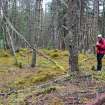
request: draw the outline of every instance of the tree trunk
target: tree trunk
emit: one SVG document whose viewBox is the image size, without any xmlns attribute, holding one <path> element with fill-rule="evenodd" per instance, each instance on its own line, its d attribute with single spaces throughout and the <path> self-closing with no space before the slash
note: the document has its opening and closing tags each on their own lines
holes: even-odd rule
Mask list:
<svg viewBox="0 0 105 105">
<path fill-rule="evenodd" d="M 93 10 L 94 14 L 94 27 L 95 31 L 94 29 L 95 35 L 98 34 L 99 30 L 98 24 L 99 16 L 99 0 L 94 0 L 94 12 Z"/>
<path fill-rule="evenodd" d="M 103 5 L 103 12 L 102 23 L 103 23 L 102 28 L 102 33 L 105 37 L 105 0 L 104 0 Z"/>
<path fill-rule="evenodd" d="M 42 7 L 41 9 L 42 5 L 42 0 L 36 0 L 35 7 L 35 12 L 33 14 L 33 19 L 34 17 L 33 22 L 33 31 L 32 44 L 33 48 L 36 47 L 37 47 L 39 40 L 40 24 L 41 20 L 40 21 L 41 14 L 40 16 L 41 12 Z M 36 52 L 37 51 L 33 50 L 32 57 L 32 62 L 31 67 L 35 67 L 36 63 Z"/>
<path fill-rule="evenodd" d="M 4 35 L 4 42 L 5 42 L 4 46 L 6 49 L 10 48 L 10 43 L 9 45 L 10 41 L 9 43 L 8 38 L 6 30 L 6 21 L 3 15 L 3 19 L 2 23 L 4 32 L 3 31 Z M 8 17 L 8 1 L 6 0 L 5 1 L 1 1 L 2 4 L 3 14 L 4 15 L 7 17 Z"/>
<path fill-rule="evenodd" d="M 69 44 L 69 54 L 70 52 L 69 64 L 72 72 L 77 71 L 79 71 L 78 62 L 78 45 L 77 47 L 78 41 L 78 30 L 79 22 L 79 18 L 78 11 L 79 13 L 78 9 L 79 10 L 78 4 L 79 6 L 78 2 L 79 4 L 79 0 L 69 0 L 68 7 L 68 24 L 69 34 L 71 38 Z"/>
<path fill-rule="evenodd" d="M 36 65 L 36 52 L 33 48 L 32 56 L 32 60 L 31 67 L 35 67 Z"/>
<path fill-rule="evenodd" d="M 51 29 L 52 33 L 51 31 L 52 35 L 52 39 L 53 47 L 57 49 L 58 47 L 59 49 L 59 37 L 58 24 L 58 0 L 53 0 L 52 3 L 51 11 L 52 13 L 52 21 L 51 25 L 52 31 Z"/>
</svg>

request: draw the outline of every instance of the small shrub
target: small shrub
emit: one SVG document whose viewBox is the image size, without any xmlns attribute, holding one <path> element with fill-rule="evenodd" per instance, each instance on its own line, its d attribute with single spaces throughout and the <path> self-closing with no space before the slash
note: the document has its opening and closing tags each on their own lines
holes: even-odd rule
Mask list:
<svg viewBox="0 0 105 105">
<path fill-rule="evenodd" d="M 58 52 L 58 49 L 56 49 L 52 52 Z"/>
<path fill-rule="evenodd" d="M 96 69 L 94 65 L 91 67 L 91 70 L 96 71 Z"/>
<path fill-rule="evenodd" d="M 45 91 L 44 89 L 42 93 L 45 94 L 51 93 L 52 91 L 56 91 L 56 87 L 49 87 L 45 89 Z"/>
<path fill-rule="evenodd" d="M 23 68 L 22 62 L 17 62 L 19 63 L 15 63 L 14 65 L 20 68 Z"/>
<path fill-rule="evenodd" d="M 18 66 L 19 68 L 23 68 L 23 66 L 21 62 L 19 62 Z"/>
<path fill-rule="evenodd" d="M 53 53 L 49 55 L 53 58 L 55 58 L 59 57 L 59 54 L 58 53 Z"/>
</svg>

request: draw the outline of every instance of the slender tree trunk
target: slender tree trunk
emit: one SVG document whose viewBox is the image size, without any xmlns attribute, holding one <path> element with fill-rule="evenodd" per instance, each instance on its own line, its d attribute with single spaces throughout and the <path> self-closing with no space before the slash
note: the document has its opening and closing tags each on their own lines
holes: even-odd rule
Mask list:
<svg viewBox="0 0 105 105">
<path fill-rule="evenodd" d="M 38 44 L 39 37 L 40 27 L 40 15 L 41 17 L 40 13 L 41 14 L 42 0 L 36 0 L 35 9 L 35 14 L 33 14 L 34 16 L 34 21 L 36 21 L 32 23 L 34 23 L 33 26 L 34 26 L 33 35 L 32 41 L 33 47 L 35 47 L 36 48 Z M 32 55 L 32 60 L 31 67 L 35 67 L 36 65 L 36 52 L 34 49 Z"/>
<path fill-rule="evenodd" d="M 52 40 L 54 48 L 59 48 L 59 37 L 58 24 L 59 26 L 58 21 L 58 11 L 59 13 L 58 8 L 58 2 L 60 1 L 56 0 L 53 0 L 52 3 L 51 11 L 52 13 L 52 20 L 51 27 L 52 25 L 51 29 L 52 28 L 51 32 L 52 30 L 51 34 L 52 32 Z"/>
<path fill-rule="evenodd" d="M 26 25 L 27 23 L 26 28 L 27 26 L 26 35 L 26 39 L 29 40 L 27 41 L 31 43 L 31 39 L 30 35 L 32 35 L 32 27 L 31 22 L 32 24 L 32 19 L 31 14 L 32 16 L 31 11 L 31 5 L 30 0 L 25 0 L 25 3 L 26 7 L 25 11 L 27 15 L 26 18 L 27 22 Z"/>
<path fill-rule="evenodd" d="M 102 23 L 103 23 L 102 30 L 103 35 L 105 36 L 105 0 L 103 2 L 103 12 Z"/>
<path fill-rule="evenodd" d="M 5 44 L 4 45 L 6 49 L 10 48 L 7 34 L 6 29 L 6 21 L 4 17 L 5 16 L 3 16 L 3 21 L 2 22 L 4 33 L 3 31 L 4 35 L 4 38 L 5 42 L 4 40 Z M 8 17 L 8 1 L 7 0 L 3 1 L 1 0 L 2 7 L 3 11 L 3 15 L 4 15 L 7 17 Z"/>
<path fill-rule="evenodd" d="M 94 27 L 95 31 L 94 29 L 95 34 L 98 34 L 99 30 L 98 24 L 99 18 L 99 0 L 94 0 Z"/>
<path fill-rule="evenodd" d="M 8 26 L 6 26 L 6 28 L 10 41 L 12 50 L 14 57 L 16 66 L 17 64 L 18 66 L 18 60 L 17 60 L 15 51 L 14 46 L 13 40 L 10 34 L 10 32 Z"/>
</svg>

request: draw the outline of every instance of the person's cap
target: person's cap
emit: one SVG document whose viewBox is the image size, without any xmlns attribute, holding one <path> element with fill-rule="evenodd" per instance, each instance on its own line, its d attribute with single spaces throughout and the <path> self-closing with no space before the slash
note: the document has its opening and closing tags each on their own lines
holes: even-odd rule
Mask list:
<svg viewBox="0 0 105 105">
<path fill-rule="evenodd" d="M 96 37 L 102 38 L 102 34 L 100 34 Z"/>
</svg>

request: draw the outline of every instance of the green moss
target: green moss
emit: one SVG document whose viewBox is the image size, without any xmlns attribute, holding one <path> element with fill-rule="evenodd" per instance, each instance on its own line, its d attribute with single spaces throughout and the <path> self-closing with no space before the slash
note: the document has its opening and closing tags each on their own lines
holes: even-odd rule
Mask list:
<svg viewBox="0 0 105 105">
<path fill-rule="evenodd" d="M 18 75 L 16 74 L 15 80 L 13 83 L 13 78 L 11 81 L 9 77 L 8 83 L 10 84 L 8 86 L 12 88 L 20 89 L 24 89 L 24 88 L 32 86 L 39 83 L 49 81 L 47 80 L 53 79 L 54 76 L 58 76 L 63 74 L 66 73 L 67 73 L 67 68 L 69 67 L 68 62 L 68 58 L 69 54 L 68 51 L 52 50 L 48 50 L 44 49 L 39 51 L 45 52 L 43 53 L 47 55 L 56 61 L 60 65 L 65 68 L 63 69 L 65 70 L 60 69 L 60 68 L 55 66 L 54 63 L 51 62 L 41 56 L 37 55 L 37 65 L 38 65 L 35 70 L 37 71 L 33 72 L 32 72 L 30 68 L 25 69 L 16 69 L 16 64 L 14 67 L 14 57 L 10 55 L 7 57 L 1 57 L 0 60 L 0 64 L 3 65 L 10 65 L 10 67 L 4 68 L 0 68 L 1 69 L 0 74 L 0 76 L 5 76 L 7 73 L 2 71 L 6 71 L 7 69 L 8 73 L 9 74 L 7 75 L 12 77 L 12 69 L 13 71 L 14 72 L 18 70 L 20 72 L 15 72 L 19 74 Z M 79 54 L 79 65 L 84 69 L 80 69 L 84 72 L 89 71 L 87 72 L 91 72 L 92 65 L 95 65 L 96 61 L 95 57 L 91 56 L 92 55 Z M 20 67 L 20 68 L 26 64 L 28 64 L 27 49 L 23 49 L 16 53 L 17 58 L 20 63 L 18 67 Z M 105 80 L 105 74 L 104 72 L 101 74 L 96 74 L 97 78 L 101 80 L 101 79 Z M 48 88 L 42 92 L 45 94 L 48 93 L 54 90 L 52 89 L 54 88 Z M 87 61 L 81 62 L 82 61 L 85 59 L 89 58 L 87 57 L 92 57 L 92 59 L 88 59 Z M 31 62 L 31 53 L 29 53 L 29 62 Z M 72 78 L 71 76 L 66 79 L 71 80 Z M 8 68 L 10 69 L 12 68 L 11 72 L 10 70 L 9 72 Z M 10 98 L 16 98 L 14 96 Z M 3 91 L 5 91 L 5 88 L 4 90 L 0 89 Z M 30 69 L 30 71 L 28 70 L 27 69 Z M 91 67 L 90 65 L 91 63 Z M 27 70 L 27 72 L 25 71 Z M 22 76 L 21 74 L 22 72 Z M 104 61 L 103 62 L 104 64 Z M 24 71 L 21 71 L 22 70 Z M 14 79 L 14 76 L 13 77 Z M 5 83 L 5 80 L 4 81 Z M 7 81 L 6 82 L 7 84 Z"/>
<path fill-rule="evenodd" d="M 53 52 L 59 52 L 59 50 L 58 49 L 54 49 Z"/>
<path fill-rule="evenodd" d="M 91 70 L 96 71 L 96 69 L 94 65 L 91 67 Z"/>
<path fill-rule="evenodd" d="M 25 87 L 35 85 L 33 84 L 44 82 L 48 80 L 53 78 L 54 74 L 47 74 L 49 73 L 41 74 L 42 73 L 36 75 L 35 73 L 35 75 L 31 75 L 24 78 L 20 78 L 15 81 L 15 82 L 10 84 L 11 87 L 20 88 L 24 88 Z"/>
<path fill-rule="evenodd" d="M 105 80 L 105 71 L 98 72 L 94 71 L 91 73 L 93 74 L 93 78 L 99 81 L 104 80 Z"/>
<path fill-rule="evenodd" d="M 45 89 L 42 91 L 42 94 L 47 94 L 53 92 L 51 91 L 56 91 L 56 87 L 49 87 Z"/>
<path fill-rule="evenodd" d="M 52 77 L 46 74 L 47 75 L 42 75 L 39 77 L 32 77 L 30 81 L 31 81 L 31 85 L 32 84 L 43 82 L 51 78 L 52 78 Z"/>
<path fill-rule="evenodd" d="M 14 58 L 10 56 L 11 57 L 1 57 L 0 60 L 0 64 L 3 65 L 7 65 L 5 66 L 9 65 L 13 65 L 14 63 Z"/>
<path fill-rule="evenodd" d="M 68 58 L 69 54 L 68 51 L 63 51 L 62 54 L 65 58 L 67 56 Z"/>
<path fill-rule="evenodd" d="M 50 54 L 50 55 L 52 58 L 56 58 L 60 56 L 59 54 L 55 52 L 55 53 Z"/>
<path fill-rule="evenodd" d="M 37 64 L 41 65 L 45 65 L 49 64 L 49 62 L 45 60 L 42 60 Z"/>
<path fill-rule="evenodd" d="M 27 63 L 31 62 L 31 55 L 28 54 L 20 51 L 19 53 L 16 53 L 16 58 L 18 59 L 19 65 L 21 65 L 21 67 L 19 66 L 20 68 L 24 65 L 29 64 Z"/>
<path fill-rule="evenodd" d="M 83 60 L 88 58 L 88 56 L 84 54 L 79 54 L 79 61 Z"/>
<path fill-rule="evenodd" d="M 23 68 L 23 66 L 22 62 L 18 62 L 14 64 L 15 66 L 21 68 L 19 69 Z"/>
<path fill-rule="evenodd" d="M 10 52 L 2 49 L 0 51 L 0 57 L 9 57 L 10 56 Z"/>
<path fill-rule="evenodd" d="M 28 50 L 27 48 L 21 48 L 20 51 L 25 52 L 29 51 Z"/>
</svg>

